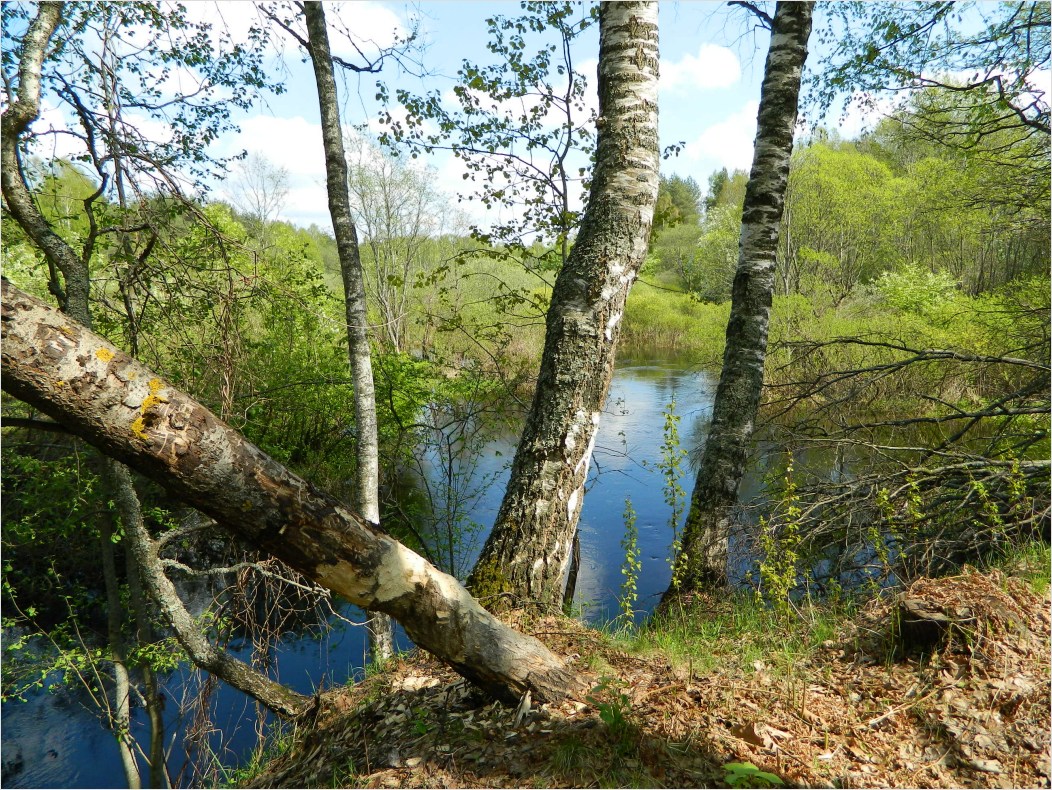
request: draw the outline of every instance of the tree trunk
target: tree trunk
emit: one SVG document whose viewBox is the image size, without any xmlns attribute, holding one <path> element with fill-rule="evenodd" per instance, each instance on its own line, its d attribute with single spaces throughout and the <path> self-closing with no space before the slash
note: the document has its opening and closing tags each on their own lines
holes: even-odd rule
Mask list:
<svg viewBox="0 0 1052 790">
<path fill-rule="evenodd" d="M 114 734 L 125 779 L 130 790 L 138 790 L 141 786 L 141 778 L 136 760 L 134 745 L 130 730 L 130 700 L 131 688 L 127 660 L 127 654 L 122 633 L 122 610 L 119 581 L 117 577 L 112 525 L 107 517 L 100 519 L 100 536 L 101 566 L 106 592 L 107 638 L 114 684 L 114 701 L 108 712 L 109 725 Z"/>
<path fill-rule="evenodd" d="M 89 281 L 87 266 L 53 230 L 38 209 L 23 181 L 23 172 L 18 149 L 21 137 L 39 113 L 41 85 L 41 67 L 50 39 L 61 20 L 63 2 L 41 2 L 23 40 L 18 74 L 17 99 L 4 110 L 0 127 L 0 183 L 7 209 L 44 253 L 51 265 L 59 269 L 65 281 L 63 289 L 55 279 L 51 283 L 51 289 L 65 310 L 72 303 L 76 312 L 78 305 L 87 306 Z"/>
<path fill-rule="evenodd" d="M 801 74 L 806 56 L 813 2 L 778 2 L 772 24 L 772 37 L 762 85 L 753 163 L 744 201 L 738 264 L 733 286 L 731 312 L 727 328 L 724 362 L 714 402 L 712 421 L 684 530 L 683 547 L 675 562 L 672 585 L 663 597 L 663 604 L 682 593 L 725 586 L 728 542 L 734 508 L 747 457 L 762 387 L 780 222 L 783 211 L 796 118 Z"/>
<path fill-rule="evenodd" d="M 349 171 L 344 147 L 337 92 L 322 2 L 307 2 L 302 6 L 308 32 L 308 50 L 313 63 L 318 94 L 326 165 L 328 202 L 339 256 L 344 287 L 349 360 L 354 391 L 357 475 L 354 507 L 371 525 L 379 525 L 379 456 L 374 384 L 372 370 L 365 284 L 356 229 L 353 221 L 349 192 Z M 393 625 L 387 616 L 375 612 L 367 624 L 373 660 L 381 662 L 393 656 Z"/>
<path fill-rule="evenodd" d="M 528 689 L 536 700 L 555 700 L 579 689 L 576 677 L 537 640 L 512 630 L 487 612 L 453 579 L 260 451 L 203 407 L 99 336 L 3 280 L 0 302 L 2 385 L 6 392 L 31 404 L 116 459 L 129 464 L 260 549 L 270 553 L 358 606 L 392 615 L 415 642 L 489 692 L 505 700 L 518 700 Z"/>
<path fill-rule="evenodd" d="M 590 460 L 613 369 L 616 344 L 627 295 L 646 254 L 658 187 L 657 82 L 658 58 L 656 2 L 611 2 L 600 5 L 599 103 L 600 115 L 596 162 L 587 210 L 574 246 L 555 283 L 546 322 L 545 345 L 535 395 L 512 467 L 511 476 L 496 522 L 470 578 L 469 587 L 492 606 L 506 602 L 558 609 L 563 599 L 564 582 L 574 534 L 581 509 Z"/>
<path fill-rule="evenodd" d="M 150 729 L 150 741 L 147 756 L 150 788 L 170 788 L 171 784 L 166 765 L 164 746 L 165 737 L 164 702 L 154 669 L 146 659 L 141 666 L 144 705 Z M 144 593 L 140 568 L 130 550 L 125 550 L 130 605 L 135 621 L 136 642 L 140 645 L 151 644 L 155 639 L 150 619 L 147 599 Z M 114 462 L 112 463 L 128 474 L 127 468 Z M 133 515 L 141 516 L 141 508 L 137 506 Z M 122 522 L 127 520 L 122 514 Z M 134 493 L 134 486 L 129 489 Z"/>
<path fill-rule="evenodd" d="M 288 718 L 294 717 L 305 710 L 311 699 L 294 692 L 245 663 L 238 660 L 212 645 L 204 636 L 183 604 L 174 585 L 165 574 L 154 542 L 145 527 L 142 518 L 129 515 L 124 524 L 126 541 L 150 596 L 159 606 L 163 618 L 172 628 L 177 639 L 195 665 L 217 676 L 233 687 L 247 694 L 280 716 Z M 125 466 L 113 464 L 125 472 L 127 486 L 121 486 L 117 493 L 116 503 L 121 512 L 139 514 L 141 510 Z"/>
</svg>

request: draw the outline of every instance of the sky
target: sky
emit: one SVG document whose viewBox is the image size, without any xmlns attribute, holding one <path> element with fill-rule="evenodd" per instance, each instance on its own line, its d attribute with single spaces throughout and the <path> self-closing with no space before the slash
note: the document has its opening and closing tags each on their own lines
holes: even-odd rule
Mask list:
<svg viewBox="0 0 1052 790">
<path fill-rule="evenodd" d="M 694 178 L 704 189 L 709 175 L 720 168 L 749 170 L 760 89 L 769 36 L 747 12 L 715 0 L 662 0 L 659 6 L 660 51 L 659 132 L 661 147 L 681 145 L 679 154 L 662 161 L 662 174 Z M 420 95 L 435 90 L 448 99 L 464 59 L 485 67 L 499 61 L 488 49 L 487 17 L 520 15 L 519 2 L 428 0 L 413 4 L 375 0 L 346 0 L 325 3 L 333 55 L 358 64 L 415 27 L 421 45 L 410 64 L 386 62 L 381 74 L 342 73 L 340 83 L 344 129 L 348 135 L 374 135 L 382 129 L 378 121 L 381 108 L 375 98 L 377 79 L 385 82 L 392 97 L 399 87 Z M 287 92 L 266 99 L 248 112 L 233 115 L 241 130 L 212 143 L 210 154 L 230 157 L 246 152 L 287 173 L 288 195 L 279 217 L 302 227 L 314 224 L 329 230 L 323 150 L 313 71 L 296 39 L 280 31 L 266 45 L 267 68 L 283 79 Z M 458 202 L 458 198 L 472 191 L 462 162 L 447 152 L 417 160 L 414 166 L 432 168 L 437 185 L 460 218 L 459 227 L 446 229 L 462 233 L 470 223 L 483 225 L 508 218 L 475 202 Z M 234 42 L 247 43 L 250 25 L 275 26 L 263 20 L 257 5 L 246 0 L 192 0 L 185 5 L 191 18 L 226 30 Z M 598 24 L 574 40 L 573 63 L 594 85 L 586 103 L 595 109 L 594 86 L 598 54 Z M 880 118 L 852 104 L 844 115 L 816 120 L 835 128 L 842 139 L 852 139 Z M 68 109 L 46 101 L 38 125 L 60 130 L 74 123 Z M 194 89 L 197 80 L 172 68 L 160 89 L 168 94 Z M 76 156 L 73 138 L 59 134 L 51 137 L 51 157 Z M 144 135 L 160 140 L 166 133 L 163 121 L 144 117 L 135 121 Z M 213 184 L 213 197 L 238 203 L 231 193 L 237 178 Z M 816 36 L 812 36 L 809 66 L 818 60 Z M 1048 93 L 1049 72 L 1040 73 L 1041 89 Z M 877 102 L 877 109 L 891 110 L 891 102 Z M 404 116 L 404 110 L 391 106 L 394 117 Z M 820 11 L 815 20 L 816 29 L 822 24 Z M 567 170 L 587 163 L 582 158 Z"/>
<path fill-rule="evenodd" d="M 715 0 L 663 0 L 659 7 L 660 62 L 659 129 L 661 147 L 681 145 L 679 154 L 662 161 L 662 173 L 694 178 L 704 189 L 710 174 L 719 169 L 750 169 L 760 89 L 769 36 L 747 12 Z M 383 129 L 377 120 L 382 109 L 375 98 L 377 79 L 385 82 L 392 97 L 400 87 L 420 95 L 434 90 L 449 98 L 464 59 L 482 66 L 500 62 L 488 49 L 487 17 L 520 15 L 519 2 L 428 0 L 414 4 L 376 0 L 325 2 L 333 54 L 358 64 L 416 27 L 421 47 L 407 65 L 387 61 L 379 74 L 343 72 L 339 81 L 344 129 L 348 135 L 374 135 Z M 286 93 L 270 96 L 247 113 L 234 113 L 240 132 L 224 136 L 210 147 L 214 156 L 232 156 L 246 152 L 287 173 L 288 195 L 278 217 L 300 226 L 329 228 L 321 131 L 313 70 L 295 38 L 280 31 L 268 42 L 265 55 L 272 74 L 283 77 Z M 457 198 L 472 191 L 462 161 L 445 152 L 417 160 L 414 166 L 430 168 L 460 223 L 449 231 L 464 232 L 468 225 L 508 219 L 499 211 Z M 256 4 L 242 0 L 193 0 L 185 5 L 191 18 L 225 30 L 234 41 L 246 43 L 251 25 L 275 26 L 263 19 Z M 594 86 L 598 57 L 598 24 L 574 40 L 574 67 L 591 79 L 588 107 L 597 108 Z M 194 89 L 196 78 L 173 68 L 160 87 L 165 94 Z M 72 123 L 68 108 L 45 104 L 39 124 L 60 129 Z M 853 138 L 864 128 L 866 118 L 857 112 L 834 120 L 842 138 Z M 213 184 L 213 197 L 236 203 L 236 177 Z M 144 117 L 135 121 L 143 134 L 160 140 L 165 133 L 163 121 Z M 80 150 L 61 151 L 73 138 L 54 136 L 52 156 L 73 156 Z M 396 106 L 389 108 L 395 117 L 404 116 L 404 111 Z M 587 163 L 582 156 L 568 171 Z"/>
<path fill-rule="evenodd" d="M 740 12 L 729 12 L 723 3 L 694 1 L 660 3 L 661 72 L 659 102 L 661 147 L 683 143 L 681 154 L 662 162 L 663 173 L 694 177 L 704 188 L 709 174 L 721 168 L 749 170 L 760 88 L 769 35 Z M 392 42 L 393 34 L 407 31 L 416 17 L 425 47 L 414 69 L 427 71 L 427 77 L 415 76 L 393 64 L 380 74 L 348 75 L 341 85 L 344 127 L 366 124 L 375 132 L 381 128 L 376 119 L 379 109 L 374 99 L 376 79 L 386 81 L 392 92 L 400 86 L 418 93 L 436 89 L 448 95 L 464 58 L 483 65 L 495 62 L 496 56 L 487 51 L 487 16 L 519 14 L 519 2 L 425 2 L 415 6 L 359 0 L 325 5 L 336 54 L 352 55 L 342 31 L 350 28 L 365 53 Z M 304 63 L 295 43 L 288 43 L 280 56 L 290 90 L 241 120 L 241 134 L 223 140 L 222 154 L 247 150 L 288 171 L 290 193 L 281 217 L 295 224 L 330 228 L 324 186 L 324 167 L 316 92 L 309 64 Z M 453 199 L 464 190 L 463 165 L 449 154 L 435 154 L 426 164 L 435 170 L 439 187 Z M 235 30 L 255 18 L 251 3 L 222 2 L 193 4 L 203 19 L 219 15 Z M 594 85 L 599 33 L 595 25 L 575 42 L 574 60 Z M 469 221 L 486 223 L 481 207 L 461 204 Z"/>
</svg>

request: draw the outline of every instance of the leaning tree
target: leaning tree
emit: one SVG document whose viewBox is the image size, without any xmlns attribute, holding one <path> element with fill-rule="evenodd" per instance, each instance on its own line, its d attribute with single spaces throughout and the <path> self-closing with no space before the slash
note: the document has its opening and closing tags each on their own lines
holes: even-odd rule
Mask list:
<svg viewBox="0 0 1052 790">
<path fill-rule="evenodd" d="M 597 151 L 587 209 L 573 248 L 556 279 L 546 320 L 546 337 L 536 389 L 512 466 L 510 479 L 494 526 L 468 581 L 473 592 L 491 604 L 514 602 L 556 609 L 563 601 L 564 583 L 600 418 L 612 376 L 616 347 L 628 292 L 646 255 L 658 189 L 657 81 L 658 77 L 657 2 L 613 2 L 600 5 L 599 108 Z"/>
</svg>

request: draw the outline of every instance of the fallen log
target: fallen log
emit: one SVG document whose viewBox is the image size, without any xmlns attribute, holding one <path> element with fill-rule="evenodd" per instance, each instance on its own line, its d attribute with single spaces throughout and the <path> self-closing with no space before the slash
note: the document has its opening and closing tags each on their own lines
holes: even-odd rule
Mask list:
<svg viewBox="0 0 1052 790">
<path fill-rule="evenodd" d="M 558 700 L 578 690 L 576 676 L 538 640 L 513 630 L 482 608 L 454 578 L 449 576 L 262 452 L 203 406 L 98 335 L 4 280 L 2 284 L 2 350 L 2 389 L 55 419 L 70 431 L 159 484 L 257 548 L 266 551 L 356 605 L 388 614 L 402 624 L 411 639 L 491 694 L 506 701 L 518 701 L 528 690 L 536 701 Z"/>
</svg>

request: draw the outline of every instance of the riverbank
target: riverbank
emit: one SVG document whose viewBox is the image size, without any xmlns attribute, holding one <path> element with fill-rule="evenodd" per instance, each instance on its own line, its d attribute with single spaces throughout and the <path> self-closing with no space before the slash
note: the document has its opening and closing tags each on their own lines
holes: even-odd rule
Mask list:
<svg viewBox="0 0 1052 790">
<path fill-rule="evenodd" d="M 420 652 L 409 653 L 358 685 L 324 693 L 310 721 L 271 738 L 270 751 L 231 778 L 238 787 L 565 787 L 570 786 L 719 787 L 806 786 L 1049 787 L 1049 549 L 1040 546 L 1007 570 L 967 571 L 955 577 L 918 580 L 906 590 L 874 598 L 855 608 L 843 604 L 802 607 L 788 622 L 746 600 L 697 601 L 693 610 L 636 632 L 602 633 L 565 618 L 516 619 L 516 624 L 539 637 L 566 658 L 594 690 L 582 699 L 519 710 L 488 702 L 446 668 Z"/>
</svg>

